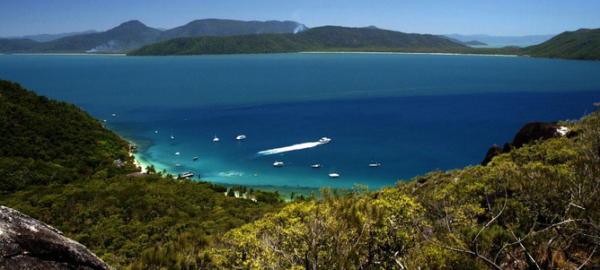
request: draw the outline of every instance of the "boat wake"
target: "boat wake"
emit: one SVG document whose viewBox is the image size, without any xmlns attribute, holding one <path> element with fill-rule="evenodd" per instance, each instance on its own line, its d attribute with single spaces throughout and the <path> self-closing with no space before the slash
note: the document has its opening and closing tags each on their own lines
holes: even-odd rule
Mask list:
<svg viewBox="0 0 600 270">
<path fill-rule="evenodd" d="M 292 151 L 301 150 L 315 147 L 321 144 L 323 144 L 319 142 L 306 142 L 308 143 L 295 144 L 295 145 L 278 148 L 260 151 L 256 154 L 259 155 L 263 155 L 261 156 L 278 154 Z"/>
</svg>

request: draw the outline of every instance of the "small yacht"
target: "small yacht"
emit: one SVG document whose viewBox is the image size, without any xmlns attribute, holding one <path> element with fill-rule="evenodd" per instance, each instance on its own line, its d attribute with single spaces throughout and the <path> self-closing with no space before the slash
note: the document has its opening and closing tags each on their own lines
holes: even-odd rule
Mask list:
<svg viewBox="0 0 600 270">
<path fill-rule="evenodd" d="M 172 140 L 174 140 L 174 136 L 172 134 L 170 138 Z"/>
<path fill-rule="evenodd" d="M 380 163 L 372 162 L 367 165 L 370 167 L 379 167 L 380 165 Z"/>
<path fill-rule="evenodd" d="M 179 156 L 180 154 L 180 152 L 176 152 L 175 155 Z"/>
<path fill-rule="evenodd" d="M 193 173 L 188 171 L 189 172 L 185 172 L 181 174 L 181 178 L 186 178 L 193 177 L 194 175 Z"/>
<path fill-rule="evenodd" d="M 159 131 L 155 130 L 155 134 L 159 133 L 157 132 Z"/>
<path fill-rule="evenodd" d="M 116 114 L 114 113 L 113 112 L 112 117 L 116 117 Z"/>
<path fill-rule="evenodd" d="M 198 157 L 194 157 L 193 160 L 194 161 L 198 160 Z"/>
<path fill-rule="evenodd" d="M 281 161 L 277 161 L 273 163 L 273 166 L 276 167 L 283 167 L 284 163 Z"/>
<path fill-rule="evenodd" d="M 311 168 L 320 168 L 323 166 L 320 164 L 313 164 L 312 163 Z"/>
<path fill-rule="evenodd" d="M 177 167 L 180 167 L 180 164 L 178 163 L 174 165 Z"/>
<path fill-rule="evenodd" d="M 219 138 L 215 135 L 213 139 L 213 142 L 219 142 Z"/>
<path fill-rule="evenodd" d="M 327 137 L 324 137 L 319 140 L 319 144 L 326 144 L 330 142 L 331 140 L 331 139 Z"/>
<path fill-rule="evenodd" d="M 242 140 L 246 139 L 246 136 L 244 135 L 238 135 L 236 138 L 236 140 Z"/>
</svg>

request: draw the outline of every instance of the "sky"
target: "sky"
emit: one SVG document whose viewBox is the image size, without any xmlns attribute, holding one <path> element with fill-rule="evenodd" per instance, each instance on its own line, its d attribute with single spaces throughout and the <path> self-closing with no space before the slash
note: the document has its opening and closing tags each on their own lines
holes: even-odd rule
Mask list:
<svg viewBox="0 0 600 270">
<path fill-rule="evenodd" d="M 600 28 L 600 0 L 419 0 L 302 0 L 298 1 L 278 0 L 93 0 L 0 0 L 0 37 L 20 36 L 38 34 L 51 34 L 90 30 L 103 31 L 113 28 L 126 21 L 136 19 L 150 27 L 168 29 L 186 24 L 192 20 L 210 18 L 245 20 L 290 20 L 302 23 L 309 27 L 332 25 L 359 27 L 374 25 L 380 28 L 411 33 L 444 34 L 482 34 L 512 36 L 553 34 L 585 28 Z"/>
</svg>

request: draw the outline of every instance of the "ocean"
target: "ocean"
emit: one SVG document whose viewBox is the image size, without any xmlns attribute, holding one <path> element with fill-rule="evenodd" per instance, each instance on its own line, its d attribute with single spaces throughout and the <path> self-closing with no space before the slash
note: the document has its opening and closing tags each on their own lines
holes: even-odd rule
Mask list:
<svg viewBox="0 0 600 270">
<path fill-rule="evenodd" d="M 357 184 L 367 185 L 371 189 L 378 189 L 436 170 L 449 170 L 479 164 L 490 146 L 510 141 L 521 126 L 531 121 L 549 121 L 577 119 L 594 110 L 593 103 L 600 101 L 600 62 L 488 56 L 407 54 L 332 54 L 282 54 L 162 57 L 130 57 L 110 55 L 0 55 L 0 78 L 17 82 L 41 95 L 75 104 L 100 120 L 106 120 L 105 126 L 139 146 L 136 158 L 146 165 L 151 164 L 175 174 L 191 171 L 203 180 L 230 185 L 249 185 L 281 190 L 309 190 L 321 187 L 350 188 Z M 329 144 L 317 144 L 321 137 L 332 138 Z M 334 170 L 340 178 L 330 178 L 328 174 Z M 272 166 L 277 160 L 284 163 L 281 167 Z M 237 135 L 246 135 L 246 140 L 236 140 Z M 322 168 L 310 168 L 315 163 L 322 164 Z M 379 167 L 370 167 L 369 163 L 378 163 Z M 212 142 L 216 135 L 220 142 Z"/>
</svg>

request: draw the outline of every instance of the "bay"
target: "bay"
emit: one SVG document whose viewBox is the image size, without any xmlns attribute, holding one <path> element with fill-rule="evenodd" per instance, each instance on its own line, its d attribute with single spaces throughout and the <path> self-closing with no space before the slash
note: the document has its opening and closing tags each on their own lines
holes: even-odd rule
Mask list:
<svg viewBox="0 0 600 270">
<path fill-rule="evenodd" d="M 352 187 L 356 182 L 377 189 L 437 169 L 446 170 L 479 164 L 491 144 L 509 142 L 521 126 L 530 121 L 553 121 L 563 119 L 577 119 L 594 110 L 593 103 L 600 100 L 600 63 L 594 62 L 488 56 L 397 54 L 271 54 L 265 55 L 192 56 L 178 57 L 132 57 L 101 55 L 0 55 L 0 78 L 12 80 L 42 95 L 75 104 L 101 120 L 106 120 L 106 126 L 139 146 L 138 160 L 173 173 L 192 171 L 207 181 L 236 185 L 283 187 L 290 189 L 329 187 Z M 288 146 L 307 147 L 300 150 L 264 155 L 259 152 Z M 333 140 L 323 145 L 302 144 L 317 141 L 325 135 Z M 340 178 L 329 178 L 328 173 L 333 169 L 340 174 Z M 314 169 L 309 166 L 314 163 L 322 163 L 324 168 Z M 284 167 L 273 167 L 275 161 L 284 161 Z M 243 142 L 234 139 L 241 134 L 248 136 Z M 381 163 L 379 167 L 368 167 L 371 162 Z M 215 135 L 221 139 L 217 144 L 212 141 Z"/>
</svg>

